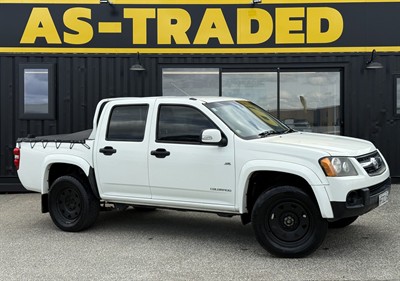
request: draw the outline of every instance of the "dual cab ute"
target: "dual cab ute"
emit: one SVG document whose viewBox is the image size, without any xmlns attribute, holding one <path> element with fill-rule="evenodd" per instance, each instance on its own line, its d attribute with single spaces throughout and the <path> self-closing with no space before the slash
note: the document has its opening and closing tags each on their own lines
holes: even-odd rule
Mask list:
<svg viewBox="0 0 400 281">
<path fill-rule="evenodd" d="M 252 223 L 258 242 L 269 252 L 279 257 L 303 257 L 315 251 L 323 242 L 329 225 L 335 227 L 343 227 L 352 223 L 361 215 L 387 202 L 390 189 L 390 178 L 388 166 L 380 152 L 370 142 L 347 137 L 299 132 L 293 130 L 251 102 L 242 99 L 203 97 L 199 98 L 183 97 L 151 97 L 147 98 L 119 98 L 102 100 L 97 106 L 92 130 L 72 134 L 18 139 L 14 154 L 19 177 L 25 189 L 42 193 L 42 212 L 49 212 L 54 223 L 63 231 L 79 231 L 87 228 L 94 223 L 103 204 L 141 208 L 164 208 L 210 212 L 225 216 L 240 215 L 243 223 Z"/>
</svg>

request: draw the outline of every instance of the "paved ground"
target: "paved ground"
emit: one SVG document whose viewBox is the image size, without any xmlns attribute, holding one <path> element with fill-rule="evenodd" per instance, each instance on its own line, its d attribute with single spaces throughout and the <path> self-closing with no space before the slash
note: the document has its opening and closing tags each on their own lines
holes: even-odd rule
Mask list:
<svg viewBox="0 0 400 281">
<path fill-rule="evenodd" d="M 393 185 L 389 203 L 360 218 L 353 225 L 341 230 L 330 230 L 322 247 L 309 257 L 302 259 L 278 259 L 271 256 L 261 248 L 255 239 L 250 225 L 243 227 L 238 218 L 228 219 L 209 214 L 163 210 L 147 213 L 132 210 L 102 213 L 94 227 L 82 233 L 66 233 L 59 230 L 54 226 L 48 214 L 40 214 L 40 198 L 39 194 L 0 195 L 0 280 L 400 280 L 400 185 Z"/>
</svg>

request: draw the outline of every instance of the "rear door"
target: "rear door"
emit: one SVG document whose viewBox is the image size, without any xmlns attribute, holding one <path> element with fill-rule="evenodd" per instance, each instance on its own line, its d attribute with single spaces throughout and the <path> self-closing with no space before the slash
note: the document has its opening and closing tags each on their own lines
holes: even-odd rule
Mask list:
<svg viewBox="0 0 400 281">
<path fill-rule="evenodd" d="M 125 100 L 119 103 L 115 103 L 106 105 L 103 116 L 99 124 L 101 124 L 97 137 L 94 155 L 96 177 L 103 198 L 151 198 L 147 166 L 148 158 L 148 141 L 149 122 L 147 122 L 150 110 L 151 104 L 147 103 L 137 103 L 127 104 Z"/>
</svg>

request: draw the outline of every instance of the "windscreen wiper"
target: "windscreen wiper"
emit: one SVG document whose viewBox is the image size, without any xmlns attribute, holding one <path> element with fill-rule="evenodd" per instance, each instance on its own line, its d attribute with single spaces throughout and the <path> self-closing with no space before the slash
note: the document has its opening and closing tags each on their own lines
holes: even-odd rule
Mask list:
<svg viewBox="0 0 400 281">
<path fill-rule="evenodd" d="M 262 138 L 272 135 L 277 134 L 281 134 L 281 132 L 279 132 L 272 130 L 268 130 L 270 131 L 265 131 L 257 135 L 261 138 Z"/>
</svg>

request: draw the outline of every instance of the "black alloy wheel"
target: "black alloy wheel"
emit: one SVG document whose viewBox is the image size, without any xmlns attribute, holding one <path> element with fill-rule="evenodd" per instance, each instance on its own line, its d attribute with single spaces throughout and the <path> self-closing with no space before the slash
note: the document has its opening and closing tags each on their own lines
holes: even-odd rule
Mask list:
<svg viewBox="0 0 400 281">
<path fill-rule="evenodd" d="M 69 220 L 71 224 L 80 216 L 81 212 L 82 201 L 79 193 L 73 187 L 67 186 L 63 187 L 57 195 L 56 201 L 57 201 L 56 207 L 59 215 L 63 217 L 65 221 Z"/>
<path fill-rule="evenodd" d="M 259 196 L 253 208 L 252 215 L 252 223 L 258 242 L 268 251 L 272 254 L 279 257 L 297 258 L 307 256 L 316 250 L 321 244 L 326 236 L 328 225 L 326 220 L 322 218 L 317 203 L 312 200 L 309 195 L 297 187 L 289 186 L 279 186 L 266 191 Z"/>
<path fill-rule="evenodd" d="M 271 239 L 276 239 L 292 243 L 303 239 L 306 235 L 310 235 L 309 230 L 311 226 L 311 222 L 309 214 L 310 213 L 300 202 L 294 201 L 285 201 L 277 203 L 271 210 L 270 213 L 270 217 L 266 217 L 266 227 L 270 229 Z"/>
<path fill-rule="evenodd" d="M 99 201 L 92 193 L 89 186 L 84 180 L 76 178 L 72 176 L 62 176 L 55 180 L 49 191 L 49 212 L 52 219 L 56 226 L 65 231 L 75 232 L 80 231 L 89 227 L 95 222 L 99 213 L 100 207 Z"/>
</svg>

